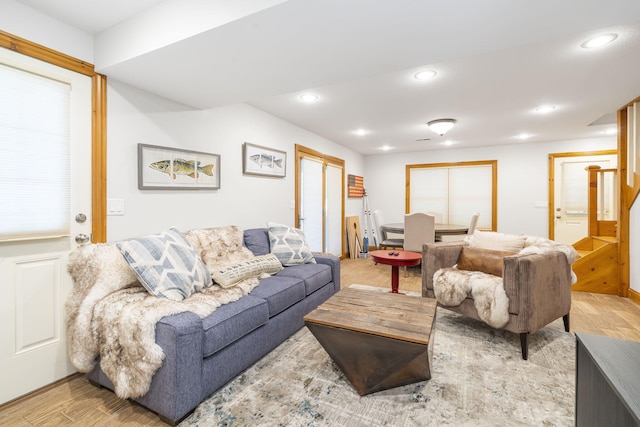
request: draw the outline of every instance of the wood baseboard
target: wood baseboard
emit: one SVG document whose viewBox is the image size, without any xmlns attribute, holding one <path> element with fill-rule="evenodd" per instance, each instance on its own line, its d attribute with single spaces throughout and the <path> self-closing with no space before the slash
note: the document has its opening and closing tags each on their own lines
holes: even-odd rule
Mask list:
<svg viewBox="0 0 640 427">
<path fill-rule="evenodd" d="M 629 291 L 629 299 L 633 301 L 638 304 L 640 304 L 640 292 L 634 290 L 630 288 Z"/>
</svg>

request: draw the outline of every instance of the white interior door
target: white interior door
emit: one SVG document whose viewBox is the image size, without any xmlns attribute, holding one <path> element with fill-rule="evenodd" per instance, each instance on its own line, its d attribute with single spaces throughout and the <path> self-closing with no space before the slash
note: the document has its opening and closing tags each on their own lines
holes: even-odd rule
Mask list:
<svg viewBox="0 0 640 427">
<path fill-rule="evenodd" d="M 91 78 L 0 48 L 0 63 L 25 73 L 60 82 L 70 88 L 67 100 L 70 124 L 65 135 L 68 162 L 58 162 L 58 151 L 47 155 L 48 163 L 42 164 L 25 154 L 23 161 L 25 176 L 43 180 L 41 186 L 46 189 L 46 177 L 55 168 L 68 169 L 70 176 L 65 185 L 68 190 L 64 196 L 54 196 L 45 190 L 34 198 L 37 204 L 22 207 L 24 219 L 47 218 L 62 199 L 67 200 L 68 222 L 62 219 L 63 231 L 54 235 L 35 237 L 3 238 L 0 242 L 0 283 L 2 295 L 0 300 L 0 376 L 2 383 L 0 390 L 0 404 L 11 400 L 65 377 L 75 371 L 67 358 L 64 304 L 73 284 L 67 272 L 68 253 L 76 247 L 75 237 L 81 234 L 91 236 L 91 125 L 92 121 Z M 5 159 L 12 153 L 7 153 L 10 140 L 15 139 L 11 123 L 0 118 L 0 158 Z M 35 106 L 22 115 L 33 121 L 52 120 Z M 4 92 L 0 90 L 0 111 L 10 112 L 12 108 Z M 0 196 L 4 202 L 13 188 L 3 180 L 0 184 Z M 76 214 L 85 214 L 85 222 L 76 222 Z M 34 111 L 34 117 L 27 116 Z"/>
<path fill-rule="evenodd" d="M 329 164 L 326 169 L 326 186 L 327 190 L 326 197 L 326 217 L 325 240 L 325 251 L 338 256 L 342 253 L 342 239 L 343 231 L 342 208 L 342 196 L 343 168 L 335 165 Z"/>
<path fill-rule="evenodd" d="M 304 232 L 309 246 L 312 251 L 323 251 L 323 162 L 315 159 L 305 158 L 301 158 L 300 176 L 301 186 L 300 227 Z"/>
<path fill-rule="evenodd" d="M 585 169 L 591 165 L 597 165 L 604 169 L 617 168 L 617 155 L 604 155 L 561 157 L 554 157 L 554 219 L 554 232 L 553 239 L 561 243 L 572 244 L 588 236 L 588 173 Z"/>
</svg>

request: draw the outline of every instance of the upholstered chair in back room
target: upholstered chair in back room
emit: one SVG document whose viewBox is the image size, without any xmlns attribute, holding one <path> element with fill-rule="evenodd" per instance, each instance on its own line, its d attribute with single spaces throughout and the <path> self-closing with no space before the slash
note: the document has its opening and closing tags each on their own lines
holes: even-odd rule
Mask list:
<svg viewBox="0 0 640 427">
<path fill-rule="evenodd" d="M 440 241 L 456 241 L 463 240 L 468 235 L 473 235 L 475 231 L 480 214 L 477 212 L 472 215 L 467 233 L 466 235 L 443 235 L 440 237 Z"/>
<path fill-rule="evenodd" d="M 413 252 L 422 253 L 423 244 L 429 243 L 435 241 L 435 218 L 431 215 L 421 212 L 416 212 L 418 213 L 406 214 L 404 220 L 405 228 L 404 241 L 403 250 Z M 405 268 L 405 276 L 407 273 L 406 266 Z"/>
<path fill-rule="evenodd" d="M 379 238 L 378 243 L 378 249 L 397 248 L 402 248 L 404 244 L 404 240 L 401 238 L 389 238 L 386 231 L 382 227 L 384 220 L 382 212 L 379 210 L 375 210 L 373 213 L 376 226 L 376 230 L 378 233 Z"/>
</svg>

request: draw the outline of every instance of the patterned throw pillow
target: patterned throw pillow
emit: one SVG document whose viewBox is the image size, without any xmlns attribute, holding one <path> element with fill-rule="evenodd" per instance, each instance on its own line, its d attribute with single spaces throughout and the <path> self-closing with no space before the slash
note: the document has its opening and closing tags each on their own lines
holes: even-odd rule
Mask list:
<svg viewBox="0 0 640 427">
<path fill-rule="evenodd" d="M 268 230 L 271 252 L 277 256 L 283 266 L 289 266 L 308 263 L 316 263 L 316 262 L 306 242 L 306 239 L 303 231 L 299 229 L 289 227 L 285 225 L 268 222 Z"/>
<path fill-rule="evenodd" d="M 217 284 L 224 288 L 231 287 L 241 280 L 259 276 L 264 273 L 270 274 L 274 274 L 283 269 L 283 267 L 278 258 L 273 254 L 265 254 L 267 255 L 258 256 L 252 259 L 224 267 L 213 269 L 210 272 L 213 279 Z"/>
<path fill-rule="evenodd" d="M 178 301 L 182 300 L 212 283 L 210 274 L 199 256 L 177 229 L 173 228 L 169 230 L 156 235 L 151 235 L 115 243 L 142 284 L 151 295 Z"/>
</svg>

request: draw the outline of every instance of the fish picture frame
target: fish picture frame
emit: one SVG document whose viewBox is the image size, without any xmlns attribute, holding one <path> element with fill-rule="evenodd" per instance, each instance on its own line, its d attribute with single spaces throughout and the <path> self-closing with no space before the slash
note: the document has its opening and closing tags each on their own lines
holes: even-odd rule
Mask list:
<svg viewBox="0 0 640 427">
<path fill-rule="evenodd" d="M 138 144 L 138 189 L 143 190 L 216 190 L 220 188 L 220 155 L 197 151 L 144 144 Z"/>
<path fill-rule="evenodd" d="M 286 177 L 286 162 L 287 152 L 245 142 L 243 146 L 243 174 L 248 175 L 254 175 L 274 177 Z"/>
</svg>

